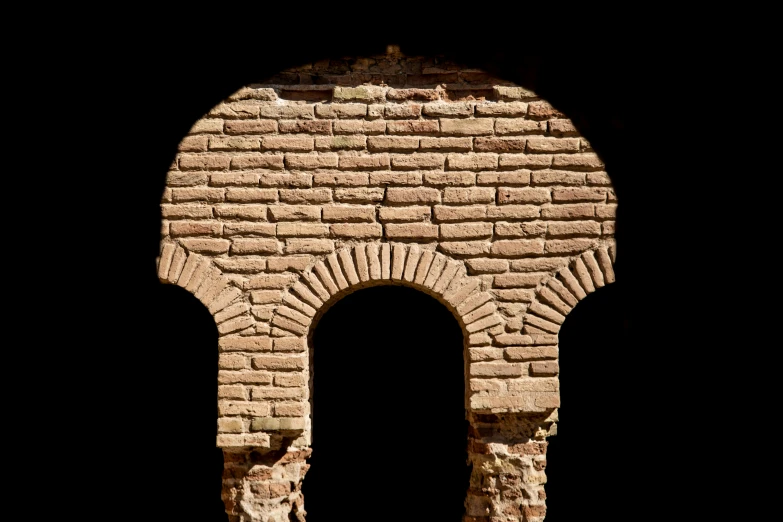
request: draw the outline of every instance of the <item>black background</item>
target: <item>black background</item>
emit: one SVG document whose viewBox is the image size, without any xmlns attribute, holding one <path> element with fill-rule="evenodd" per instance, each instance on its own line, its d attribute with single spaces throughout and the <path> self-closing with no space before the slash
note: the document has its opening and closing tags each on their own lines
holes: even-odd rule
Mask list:
<svg viewBox="0 0 783 522">
<path fill-rule="evenodd" d="M 59 391 L 71 397 L 62 420 L 73 439 L 66 469 L 85 477 L 68 500 L 76 509 L 104 513 L 120 509 L 124 515 L 154 520 L 194 518 L 206 508 L 192 500 L 218 491 L 214 443 L 214 390 L 214 378 L 217 354 L 198 351 L 215 344 L 216 332 L 206 312 L 191 297 L 158 283 L 154 265 L 159 243 L 159 203 L 167 170 L 179 141 L 197 119 L 237 88 L 288 67 L 325 58 L 383 53 L 388 43 L 400 44 L 403 54 L 446 54 L 465 65 L 480 67 L 535 91 L 569 116 L 603 159 L 618 194 L 617 267 L 620 305 L 613 324 L 623 330 L 621 347 L 587 361 L 590 371 L 614 383 L 610 401 L 595 408 L 612 412 L 601 428 L 610 433 L 594 451 L 602 466 L 588 486 L 599 492 L 588 502 L 569 504 L 570 515 L 608 520 L 656 519 L 702 508 L 683 481 L 671 478 L 699 471 L 696 458 L 681 458 L 682 427 L 699 425 L 713 398 L 696 389 L 702 376 L 693 373 L 694 363 L 704 363 L 706 334 L 716 323 L 700 314 L 715 303 L 705 291 L 704 258 L 718 231 L 726 231 L 731 217 L 717 208 L 709 187 L 723 184 L 729 175 L 720 162 L 709 158 L 696 134 L 716 122 L 706 116 L 710 91 L 705 86 L 715 51 L 705 44 L 681 42 L 675 31 L 644 31 L 631 23 L 592 25 L 565 29 L 552 22 L 530 20 L 530 27 L 547 27 L 540 32 L 503 27 L 487 36 L 383 30 L 351 32 L 331 28 L 314 31 L 283 25 L 230 32 L 210 24 L 189 28 L 184 22 L 138 28 L 112 35 L 109 25 L 78 48 L 89 63 L 83 76 L 69 68 L 69 57 L 57 55 L 60 78 L 77 92 L 64 109 L 54 111 L 77 146 L 57 156 L 57 165 L 76 182 L 80 202 L 66 204 L 55 225 L 84 227 L 78 238 L 61 233 L 57 249 L 66 251 L 81 275 L 63 278 L 73 317 L 55 337 L 79 349 L 54 352 L 50 364 L 72 368 Z M 208 484 L 195 478 L 207 468 L 216 478 Z M 687 507 L 667 508 L 674 497 Z M 46 260 L 53 249 L 39 247 Z"/>
</svg>

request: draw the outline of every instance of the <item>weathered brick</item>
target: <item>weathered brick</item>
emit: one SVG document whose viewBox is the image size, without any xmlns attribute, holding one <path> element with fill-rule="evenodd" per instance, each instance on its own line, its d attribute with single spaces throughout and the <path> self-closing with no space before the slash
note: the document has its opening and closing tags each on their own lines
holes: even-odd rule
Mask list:
<svg viewBox="0 0 783 522">
<path fill-rule="evenodd" d="M 468 188 L 446 187 L 443 194 L 443 202 L 453 204 L 465 204 L 490 203 L 494 201 L 495 197 L 495 189 L 490 187 L 474 187 Z"/>
<path fill-rule="evenodd" d="M 448 135 L 469 135 L 473 136 L 488 135 L 492 134 L 494 129 L 494 121 L 491 119 L 450 119 L 440 118 L 440 133 Z"/>
<path fill-rule="evenodd" d="M 505 354 L 506 358 L 512 361 L 533 360 L 537 359 L 558 358 L 558 346 L 510 346 L 505 349 Z"/>
<path fill-rule="evenodd" d="M 424 180 L 426 184 L 431 185 L 469 186 L 476 184 L 476 174 L 473 172 L 424 172 Z"/>
<path fill-rule="evenodd" d="M 306 339 L 301 337 L 283 337 L 274 339 L 274 352 L 302 352 L 306 351 L 307 347 Z"/>
<path fill-rule="evenodd" d="M 226 218 L 233 218 L 255 220 L 266 220 L 267 208 L 265 205 L 219 205 L 214 207 L 214 212 L 217 217 Z"/>
<path fill-rule="evenodd" d="M 602 202 L 606 200 L 606 190 L 602 188 L 572 188 L 556 188 L 552 190 L 552 201 L 557 202 L 574 202 L 581 201 Z"/>
<path fill-rule="evenodd" d="M 498 155 L 491 153 L 481 153 L 477 154 L 448 154 L 447 159 L 447 168 L 450 170 L 479 170 L 496 169 L 498 165 Z"/>
<path fill-rule="evenodd" d="M 526 151 L 530 153 L 545 153 L 568 152 L 579 152 L 579 139 L 563 138 L 531 138 L 533 137 L 527 139 L 527 144 Z"/>
<path fill-rule="evenodd" d="M 175 237 L 182 236 L 207 235 L 220 235 L 222 231 L 222 223 L 205 221 L 174 221 L 170 227 L 170 234 Z"/>
<path fill-rule="evenodd" d="M 438 235 L 438 226 L 433 224 L 423 223 L 388 223 L 384 226 L 386 237 L 390 239 L 437 239 Z"/>
<path fill-rule="evenodd" d="M 512 204 L 539 204 L 548 203 L 552 200 L 550 190 L 545 188 L 519 188 L 499 187 L 497 190 L 497 202 L 499 205 Z"/>
<path fill-rule="evenodd" d="M 489 138 L 475 138 L 474 143 L 474 150 L 481 152 L 525 152 L 526 138 L 499 138 L 491 137 Z"/>
<path fill-rule="evenodd" d="M 324 134 L 330 134 L 332 129 L 332 121 L 316 120 L 281 120 L 278 124 L 280 133 L 301 133 Z M 274 121 L 268 120 L 259 120 L 262 122 L 268 122 L 275 123 Z"/>
<path fill-rule="evenodd" d="M 405 188 L 389 187 L 386 191 L 386 201 L 390 203 L 412 204 L 433 203 L 440 203 L 441 199 L 441 195 L 439 190 L 431 188 Z"/>
<path fill-rule="evenodd" d="M 229 97 L 229 100 L 241 100 L 250 99 L 266 101 L 273 101 L 278 99 L 277 95 L 273 89 L 269 88 L 264 88 L 253 86 L 251 87 L 243 87 Z"/>
<path fill-rule="evenodd" d="M 416 153 L 412 154 L 392 154 L 391 159 L 392 167 L 396 169 L 443 169 L 445 162 L 445 158 L 443 154 L 429 153 Z"/>
<path fill-rule="evenodd" d="M 506 101 L 511 100 L 517 100 L 538 97 L 535 93 L 522 87 L 498 86 L 494 86 L 495 95 L 497 99 Z"/>
<path fill-rule="evenodd" d="M 238 102 L 234 102 L 230 103 L 222 103 L 210 110 L 208 115 L 229 118 L 254 118 L 259 116 L 261 107 L 258 103 Z"/>
<path fill-rule="evenodd" d="M 498 377 L 520 377 L 524 374 L 525 368 L 522 364 L 506 363 L 507 362 L 499 363 L 486 362 L 486 363 L 477 362 L 470 365 L 470 375 L 473 376 Z"/>
<path fill-rule="evenodd" d="M 544 119 L 563 118 L 566 116 L 552 106 L 552 105 L 545 101 L 541 100 L 541 101 L 530 102 L 528 105 L 528 112 L 527 116 L 532 119 Z"/>
<path fill-rule="evenodd" d="M 274 376 L 274 385 L 278 387 L 303 387 L 306 383 L 304 376 L 300 374 L 294 373 L 276 373 Z"/>
<path fill-rule="evenodd" d="M 276 233 L 278 237 L 326 237 L 329 233 L 328 225 L 319 223 L 280 222 L 276 226 Z"/>
<path fill-rule="evenodd" d="M 301 271 L 307 268 L 311 260 L 311 256 L 287 256 L 283 257 L 267 257 L 267 269 L 272 272 L 277 272 L 293 270 L 297 271 Z M 282 224 L 278 224 L 279 227 Z"/>
<path fill-rule="evenodd" d="M 458 207 L 442 206 L 438 205 L 438 206 L 433 207 L 435 219 L 439 221 L 452 221 L 473 220 L 482 219 L 487 217 L 487 206 L 470 206 Z"/>
<path fill-rule="evenodd" d="M 205 118 L 196 122 L 193 126 L 189 131 L 189 134 L 216 133 L 220 133 L 223 129 L 224 124 L 224 120 L 218 119 Z"/>
<path fill-rule="evenodd" d="M 220 370 L 218 373 L 218 384 L 270 384 L 273 378 L 272 374 L 268 372 L 250 371 L 234 371 Z"/>
<path fill-rule="evenodd" d="M 262 138 L 261 144 L 263 149 L 268 150 L 297 151 L 310 151 L 314 149 L 314 139 L 310 137 L 300 136 L 266 136 Z"/>
<path fill-rule="evenodd" d="M 483 241 L 441 241 L 438 248 L 445 253 L 451 255 L 475 255 L 490 254 L 490 242 L 481 240 Z"/>
<path fill-rule="evenodd" d="M 335 118 L 362 118 L 366 116 L 367 112 L 367 107 L 365 104 L 353 103 L 342 103 L 338 104 L 315 105 L 315 113 L 318 118 L 332 119 Z"/>
<path fill-rule="evenodd" d="M 339 120 L 333 122 L 333 130 L 334 134 L 363 134 L 367 135 L 382 134 L 386 131 L 386 122 L 381 120 L 376 121 L 354 120 Z"/>
<path fill-rule="evenodd" d="M 226 201 L 233 202 L 242 202 L 246 203 L 261 202 L 275 202 L 278 197 L 278 191 L 274 189 L 244 188 L 228 188 L 226 191 Z"/>
<path fill-rule="evenodd" d="M 383 153 L 379 154 L 354 156 L 349 156 L 343 155 L 339 157 L 339 165 L 340 169 L 356 169 L 369 170 L 389 168 L 390 166 L 390 159 L 389 154 Z"/>
<path fill-rule="evenodd" d="M 205 185 L 209 178 L 209 172 L 200 172 L 196 171 L 190 172 L 172 172 L 167 173 L 166 181 L 167 187 L 183 187 L 201 185 Z"/>
<path fill-rule="evenodd" d="M 245 286 L 246 289 L 281 289 L 285 288 L 296 279 L 296 276 L 292 274 L 260 274 L 246 281 Z"/>
<path fill-rule="evenodd" d="M 570 204 L 568 205 L 555 205 L 548 207 L 541 208 L 541 216 L 548 219 L 579 218 L 594 217 L 594 204 Z"/>
<path fill-rule="evenodd" d="M 545 272 L 550 272 L 567 265 L 569 259 L 565 258 L 554 257 L 550 258 L 528 259 L 517 259 L 511 261 L 511 271 L 530 272 L 540 271 Z"/>
<path fill-rule="evenodd" d="M 284 168 L 284 156 L 280 154 L 262 154 L 257 154 L 237 155 L 231 157 L 231 169 L 235 170 L 252 169 L 270 169 L 279 170 Z"/>
<path fill-rule="evenodd" d="M 535 296 L 533 289 L 522 289 L 516 288 L 514 289 L 497 289 L 492 291 L 499 301 L 514 302 L 518 303 L 523 302 L 532 302 Z"/>
<path fill-rule="evenodd" d="M 301 169 L 306 170 L 322 168 L 336 168 L 338 163 L 338 158 L 337 154 L 331 153 L 305 154 L 285 153 L 285 164 L 288 169 Z"/>
<path fill-rule="evenodd" d="M 222 385 L 218 387 L 218 399 L 236 399 L 242 401 L 247 400 L 248 396 L 247 391 L 245 387 L 240 385 Z"/>
<path fill-rule="evenodd" d="M 617 204 L 609 204 L 605 205 L 595 205 L 595 216 L 604 219 L 611 219 L 616 217 L 617 208 Z"/>
<path fill-rule="evenodd" d="M 602 185 L 604 186 L 611 185 L 611 180 L 606 172 L 590 172 L 586 174 L 586 178 L 588 185 Z"/>
<path fill-rule="evenodd" d="M 306 403 L 282 402 L 274 404 L 274 413 L 275 417 L 299 417 L 304 415 L 307 410 Z M 290 484 L 270 484 L 271 495 L 275 497 L 282 496 L 290 492 Z M 283 488 L 279 492 L 275 492 L 274 487 Z"/>
<path fill-rule="evenodd" d="M 252 359 L 253 368 L 257 370 L 284 370 L 304 370 L 306 363 L 305 358 L 301 356 L 286 355 L 284 356 L 273 356 L 259 356 Z"/>
<path fill-rule="evenodd" d="M 273 239 L 249 238 L 236 238 L 232 240 L 231 251 L 232 255 L 251 254 L 279 253 L 279 246 L 277 240 Z"/>
<path fill-rule="evenodd" d="M 386 131 L 390 134 L 410 134 L 435 133 L 439 131 L 439 124 L 437 120 L 410 120 L 406 121 L 390 121 L 386 123 Z"/>
<path fill-rule="evenodd" d="M 279 192 L 281 202 L 292 204 L 314 204 L 331 202 L 332 198 L 332 193 L 330 189 L 322 188 L 317 188 L 315 189 L 281 189 Z"/>
<path fill-rule="evenodd" d="M 546 170 L 534 171 L 532 173 L 532 183 L 539 185 L 555 184 L 558 185 L 585 185 L 585 173 L 563 171 L 559 170 Z"/>
<path fill-rule="evenodd" d="M 248 256 L 240 256 L 242 257 L 216 258 L 214 261 L 215 265 L 224 272 L 239 273 L 257 273 L 266 269 L 266 260 L 264 257 Z"/>
<path fill-rule="evenodd" d="M 178 144 L 178 151 L 183 152 L 206 152 L 208 148 L 209 138 L 206 136 L 187 136 Z"/>
<path fill-rule="evenodd" d="M 229 168 L 231 158 L 229 155 L 207 154 L 182 154 L 179 158 L 179 168 L 182 170 L 225 170 Z"/>
<path fill-rule="evenodd" d="M 571 136 L 575 136 L 578 134 L 577 130 L 571 121 L 567 119 L 554 119 L 548 121 L 548 134 L 558 137 Z"/>
<path fill-rule="evenodd" d="M 268 134 L 276 132 L 278 128 L 278 123 L 273 120 L 230 120 L 225 122 L 225 133 L 232 135 L 259 134 Z"/>
<path fill-rule="evenodd" d="M 347 136 L 319 137 L 315 139 L 315 147 L 319 150 L 360 150 L 365 148 L 367 137 L 359 135 L 350 135 Z"/>
<path fill-rule="evenodd" d="M 495 123 L 495 135 L 517 135 L 538 134 L 542 134 L 546 132 L 547 128 L 547 122 L 527 120 L 498 118 Z"/>
<path fill-rule="evenodd" d="M 399 136 L 369 136 L 367 139 L 367 148 L 372 151 L 405 150 L 416 150 L 419 146 L 419 138 L 415 137 Z"/>
<path fill-rule="evenodd" d="M 258 115 L 262 118 L 281 119 L 314 119 L 313 105 L 301 104 L 282 105 L 272 104 L 266 105 L 259 105 Z"/>
<path fill-rule="evenodd" d="M 369 185 L 422 185 L 423 173 L 410 171 L 405 172 L 393 171 L 382 171 L 378 172 L 373 172 L 369 174 Z"/>
<path fill-rule="evenodd" d="M 333 172 L 318 172 L 313 175 L 313 183 L 318 186 L 356 186 L 367 185 L 369 181 L 369 177 L 367 173 L 355 173 Z"/>
<path fill-rule="evenodd" d="M 574 235 L 579 236 L 596 236 L 600 234 L 600 227 L 599 223 L 592 221 L 568 221 L 566 222 L 552 222 L 548 224 L 547 233 L 550 236 L 570 236 Z"/>
<path fill-rule="evenodd" d="M 596 246 L 595 240 L 579 238 L 581 239 L 551 240 L 546 241 L 546 252 L 553 254 L 577 254 Z"/>
<path fill-rule="evenodd" d="M 220 254 L 228 252 L 230 241 L 223 239 L 201 238 L 188 238 L 180 240 L 180 242 L 185 248 L 192 252 L 212 254 Z"/>
<path fill-rule="evenodd" d="M 531 171 L 527 170 L 518 170 L 520 171 L 500 172 L 482 172 L 478 173 L 476 181 L 478 185 L 529 185 L 531 178 Z"/>
<path fill-rule="evenodd" d="M 293 238 L 291 239 L 286 239 L 285 253 L 290 254 L 300 254 L 304 253 L 311 254 L 326 254 L 334 251 L 334 243 L 332 240 L 324 239 L 303 239 Z"/>
<path fill-rule="evenodd" d="M 259 173 L 250 171 L 248 172 L 220 172 L 211 174 L 209 184 L 212 186 L 257 186 L 259 182 L 260 177 Z"/>
<path fill-rule="evenodd" d="M 331 232 L 333 236 L 341 238 L 366 239 L 370 239 L 375 238 L 379 239 L 382 237 L 383 233 L 382 225 L 378 223 L 364 223 L 360 224 L 350 223 L 338 223 L 330 226 Z"/>
<path fill-rule="evenodd" d="M 385 193 L 385 188 L 338 188 L 334 190 L 334 199 L 339 202 L 346 203 L 377 203 L 383 200 Z"/>
<path fill-rule="evenodd" d="M 408 207 L 383 207 L 379 209 L 379 220 L 382 222 L 392 222 L 399 221 L 404 222 L 429 221 L 431 216 L 431 208 L 426 206 L 412 206 Z"/>
<path fill-rule="evenodd" d="M 497 240 L 493 242 L 491 251 L 493 254 L 507 256 L 518 256 L 534 254 L 544 254 L 544 241 L 539 239 L 520 239 L 518 240 Z"/>
<path fill-rule="evenodd" d="M 250 138 L 238 136 L 230 136 L 226 137 L 220 136 L 211 136 L 209 140 L 209 149 L 212 151 L 244 151 L 259 150 L 260 146 L 261 140 L 257 138 Z"/>
<path fill-rule="evenodd" d="M 249 368 L 249 358 L 240 354 L 220 353 L 219 355 L 218 366 L 220 369 L 235 370 Z"/>
<path fill-rule="evenodd" d="M 440 138 L 422 137 L 420 140 L 420 150 L 453 151 L 468 151 L 472 150 L 473 139 L 469 137 L 457 138 L 459 137 L 447 138 Z"/>
<path fill-rule="evenodd" d="M 520 287 L 535 288 L 547 274 L 545 273 L 511 273 L 507 274 L 502 274 L 494 276 L 493 285 L 496 288 L 518 288 Z"/>
<path fill-rule="evenodd" d="M 477 258 L 467 260 L 466 263 L 471 274 L 489 274 L 502 273 L 508 271 L 509 267 L 509 261 L 504 259 Z"/>
<path fill-rule="evenodd" d="M 552 156 L 547 154 L 535 155 L 537 154 L 501 154 L 499 157 L 499 168 L 524 168 L 533 169 L 550 168 L 552 161 Z"/>
<path fill-rule="evenodd" d="M 274 205 L 269 207 L 269 212 L 273 221 L 308 221 L 319 220 L 321 216 L 321 207 L 315 206 L 298 206 Z"/>
<path fill-rule="evenodd" d="M 424 115 L 435 117 L 443 116 L 460 117 L 465 117 L 473 115 L 473 105 L 468 102 L 436 102 L 432 103 L 428 103 L 423 105 L 422 111 Z"/>
<path fill-rule="evenodd" d="M 485 222 L 474 222 L 470 223 L 444 224 L 440 225 L 440 236 L 444 239 L 457 239 L 480 238 L 491 238 L 493 230 L 493 224 Z"/>
<path fill-rule="evenodd" d="M 557 361 L 538 361 L 530 363 L 530 374 L 534 376 L 554 376 L 559 373 L 559 369 Z"/>
<path fill-rule="evenodd" d="M 508 102 L 504 103 L 486 102 L 476 104 L 475 109 L 476 116 L 487 116 L 510 117 L 522 117 L 526 115 L 528 110 L 528 104 L 524 102 Z"/>
<path fill-rule="evenodd" d="M 583 153 L 581 154 L 556 154 L 553 158 L 553 168 L 558 168 L 580 170 L 600 170 L 604 168 L 604 164 L 596 154 L 592 153 Z"/>
<path fill-rule="evenodd" d="M 375 215 L 376 211 L 374 206 L 328 206 L 323 208 L 323 221 L 330 222 L 371 222 L 375 221 Z"/>
<path fill-rule="evenodd" d="M 253 401 L 260 401 L 282 399 L 297 399 L 305 397 L 305 392 L 303 388 L 260 386 L 250 388 L 251 396 Z M 277 359 L 273 356 L 269 356 L 269 359 Z M 287 368 L 281 369 L 286 370 Z"/>
<path fill-rule="evenodd" d="M 282 295 L 281 290 L 259 290 L 250 292 L 250 298 L 252 303 L 257 304 L 261 304 L 280 303 L 282 300 Z"/>
<path fill-rule="evenodd" d="M 407 101 L 411 100 L 422 101 L 432 101 L 440 99 L 439 91 L 432 89 L 389 89 L 386 94 L 387 99 L 394 101 Z"/>
<path fill-rule="evenodd" d="M 385 118 L 390 119 L 397 119 L 416 118 L 420 117 L 422 108 L 421 104 L 394 104 L 390 105 L 386 105 L 384 111 Z"/>
<path fill-rule="evenodd" d="M 333 95 L 333 100 L 342 102 L 347 101 L 353 101 L 367 103 L 380 102 L 384 100 L 388 89 L 376 86 L 363 85 L 356 87 L 345 87 L 339 86 L 334 88 Z"/>
<path fill-rule="evenodd" d="M 545 222 L 527 222 L 523 223 L 515 222 L 497 222 L 495 225 L 495 234 L 499 237 L 542 237 L 546 234 L 547 226 Z"/>
</svg>

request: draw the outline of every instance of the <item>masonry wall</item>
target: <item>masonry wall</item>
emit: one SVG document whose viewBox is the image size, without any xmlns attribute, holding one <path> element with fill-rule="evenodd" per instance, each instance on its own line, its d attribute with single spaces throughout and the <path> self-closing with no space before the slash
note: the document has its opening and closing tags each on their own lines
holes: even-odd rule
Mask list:
<svg viewBox="0 0 783 522">
<path fill-rule="evenodd" d="M 213 313 L 220 335 L 218 445 L 225 449 L 224 501 L 233 520 L 305 520 L 305 507 L 300 492 L 310 450 L 309 390 L 311 335 L 319 315 L 346 293 L 377 284 L 406 284 L 434 296 L 455 314 L 465 334 L 466 413 L 471 425 L 468 447 L 473 468 L 464 521 L 544 520 L 546 437 L 555 431 L 559 398 L 557 333 L 566 315 L 586 294 L 613 281 L 615 195 L 603 164 L 565 116 L 532 92 L 489 75 L 435 59 L 402 56 L 392 48 L 385 56 L 327 61 L 303 66 L 238 91 L 198 121 L 181 143 L 163 194 L 159 276 L 163 282 L 179 285 L 194 293 Z"/>
</svg>

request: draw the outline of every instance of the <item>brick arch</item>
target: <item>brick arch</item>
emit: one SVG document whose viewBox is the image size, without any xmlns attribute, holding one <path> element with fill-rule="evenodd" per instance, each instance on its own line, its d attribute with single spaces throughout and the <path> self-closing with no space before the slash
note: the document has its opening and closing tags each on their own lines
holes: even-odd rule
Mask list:
<svg viewBox="0 0 783 522">
<path fill-rule="evenodd" d="M 469 336 L 504 324 L 504 318 L 496 313 L 497 306 L 491 293 L 483 289 L 481 278 L 470 276 L 464 262 L 416 244 L 367 242 L 345 247 L 319 260 L 304 272 L 299 279 L 285 294 L 271 321 L 273 328 L 271 334 L 276 337 L 312 335 L 312 327 L 328 308 L 342 297 L 359 289 L 386 284 L 394 284 L 414 287 L 435 298 L 449 309 L 458 321 L 467 341 Z"/>
</svg>

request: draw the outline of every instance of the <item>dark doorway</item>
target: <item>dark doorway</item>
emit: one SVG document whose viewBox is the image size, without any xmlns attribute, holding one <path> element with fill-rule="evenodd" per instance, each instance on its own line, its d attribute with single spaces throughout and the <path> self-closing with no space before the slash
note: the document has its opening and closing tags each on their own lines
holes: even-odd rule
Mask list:
<svg viewBox="0 0 783 522">
<path fill-rule="evenodd" d="M 634 487 L 624 479 L 622 468 L 614 464 L 620 460 L 629 465 L 636 456 L 628 452 L 629 441 L 623 439 L 623 409 L 630 406 L 633 398 L 624 393 L 623 380 L 633 375 L 629 367 L 623 367 L 625 362 L 623 336 L 624 327 L 621 284 L 613 283 L 595 291 L 579 302 L 567 317 L 559 333 L 561 405 L 559 413 L 558 434 L 548 439 L 546 492 L 547 496 L 546 522 L 557 522 L 575 520 L 591 514 L 596 516 L 595 506 L 601 503 L 600 520 L 632 520 L 625 511 L 623 488 Z"/>
<path fill-rule="evenodd" d="M 308 522 L 386 520 L 460 520 L 469 477 L 466 459 L 467 426 L 464 407 L 464 365 L 462 333 L 454 316 L 439 302 L 418 290 L 397 286 L 386 286 L 360 290 L 345 297 L 328 310 L 316 327 L 313 340 L 313 453 L 303 487 Z"/>
</svg>

